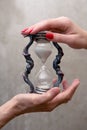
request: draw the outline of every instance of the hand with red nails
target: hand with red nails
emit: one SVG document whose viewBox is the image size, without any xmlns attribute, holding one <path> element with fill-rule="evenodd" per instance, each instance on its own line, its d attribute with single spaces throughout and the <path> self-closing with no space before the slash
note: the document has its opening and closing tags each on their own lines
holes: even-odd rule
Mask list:
<svg viewBox="0 0 87 130">
<path fill-rule="evenodd" d="M 61 104 L 68 102 L 72 97 L 74 93 L 78 87 L 80 82 L 79 81 L 78 79 L 77 79 L 73 81 L 73 83 L 69 86 L 67 82 L 68 81 L 63 81 L 62 86 L 63 84 L 63 89 L 61 92 L 60 89 L 58 87 L 52 88 L 48 91 L 46 93 L 40 94 L 29 94 L 31 93 L 23 94 L 19 94 L 14 97 L 3 105 L 1 106 L 0 107 L 0 128 L 1 128 L 11 120 L 16 117 L 22 114 L 34 112 L 50 112 L 55 109 L 55 108 Z"/>
<path fill-rule="evenodd" d="M 47 33 L 46 37 L 50 40 L 56 42 L 58 42 L 66 44 L 71 47 L 75 49 L 79 49 L 83 48 L 87 49 L 87 31 L 84 30 L 77 25 L 68 18 L 66 17 L 58 17 L 60 18 L 56 18 L 42 21 L 34 25 L 33 25 L 25 30 L 24 29 L 21 33 L 24 35 L 31 34 L 29 33 L 33 34 L 37 33 L 41 31 L 47 31 Z"/>
</svg>

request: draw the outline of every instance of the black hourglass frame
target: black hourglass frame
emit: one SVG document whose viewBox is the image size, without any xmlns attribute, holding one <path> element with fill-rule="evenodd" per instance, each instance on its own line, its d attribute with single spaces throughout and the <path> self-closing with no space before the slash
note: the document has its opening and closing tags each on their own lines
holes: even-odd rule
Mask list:
<svg viewBox="0 0 87 130">
<path fill-rule="evenodd" d="M 32 70 L 34 66 L 34 62 L 33 59 L 32 59 L 30 54 L 29 53 L 29 49 L 31 45 L 32 45 L 34 41 L 38 42 L 38 40 L 43 39 L 43 40 L 47 40 L 46 37 L 46 32 L 40 32 L 36 34 L 30 34 L 25 36 L 25 37 L 29 37 L 30 39 L 30 40 L 26 47 L 24 48 L 23 53 L 24 56 L 26 60 L 27 65 L 26 66 L 25 73 L 24 71 L 23 77 L 24 81 L 30 86 L 30 93 L 35 93 L 35 88 L 33 84 L 30 80 L 28 76 L 31 72 L 31 70 Z M 62 49 L 59 45 L 58 43 L 54 42 L 52 42 L 53 46 L 58 50 L 58 54 L 57 54 L 55 59 L 53 61 L 53 67 L 56 72 L 56 73 L 58 77 L 57 81 L 54 83 L 53 87 L 57 87 L 58 85 L 58 88 L 63 79 L 64 74 L 63 73 L 61 70 L 60 66 L 59 65 L 61 61 L 61 59 L 64 54 Z"/>
</svg>

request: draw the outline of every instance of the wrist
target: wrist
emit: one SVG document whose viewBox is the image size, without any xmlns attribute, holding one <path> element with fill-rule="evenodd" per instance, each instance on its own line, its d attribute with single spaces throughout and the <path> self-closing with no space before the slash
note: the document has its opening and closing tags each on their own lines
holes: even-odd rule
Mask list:
<svg viewBox="0 0 87 130">
<path fill-rule="evenodd" d="M 3 105 L 0 107 L 0 128 L 4 126 L 6 124 L 11 120 L 17 116 L 17 113 L 16 108 L 17 102 L 13 99 L 11 99 L 11 100 L 7 102 Z"/>
</svg>

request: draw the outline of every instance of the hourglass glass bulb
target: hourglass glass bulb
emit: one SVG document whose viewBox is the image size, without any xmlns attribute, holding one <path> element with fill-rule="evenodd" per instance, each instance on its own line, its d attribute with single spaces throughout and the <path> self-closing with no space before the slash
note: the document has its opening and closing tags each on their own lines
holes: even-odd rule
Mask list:
<svg viewBox="0 0 87 130">
<path fill-rule="evenodd" d="M 50 56 L 52 52 L 51 47 L 51 45 L 47 43 L 37 43 L 35 50 L 35 52 L 42 62 L 44 64 L 49 56 Z"/>
<path fill-rule="evenodd" d="M 43 65 L 40 70 L 36 76 L 36 92 L 38 93 L 42 93 L 48 90 L 52 87 L 52 81 L 51 74 L 47 67 L 44 65 Z"/>
</svg>

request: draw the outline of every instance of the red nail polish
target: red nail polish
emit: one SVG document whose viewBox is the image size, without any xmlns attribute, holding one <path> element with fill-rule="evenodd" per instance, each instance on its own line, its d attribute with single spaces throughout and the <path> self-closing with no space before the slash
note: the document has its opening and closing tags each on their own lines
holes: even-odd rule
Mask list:
<svg viewBox="0 0 87 130">
<path fill-rule="evenodd" d="M 51 40 L 52 38 L 53 40 L 53 36 L 54 37 L 52 33 L 47 33 L 46 36 L 46 38 Z"/>
<path fill-rule="evenodd" d="M 20 32 L 25 32 L 28 28 L 25 29 Z"/>
<path fill-rule="evenodd" d="M 33 28 L 29 30 L 28 33 L 30 34 L 33 30 Z"/>
</svg>

